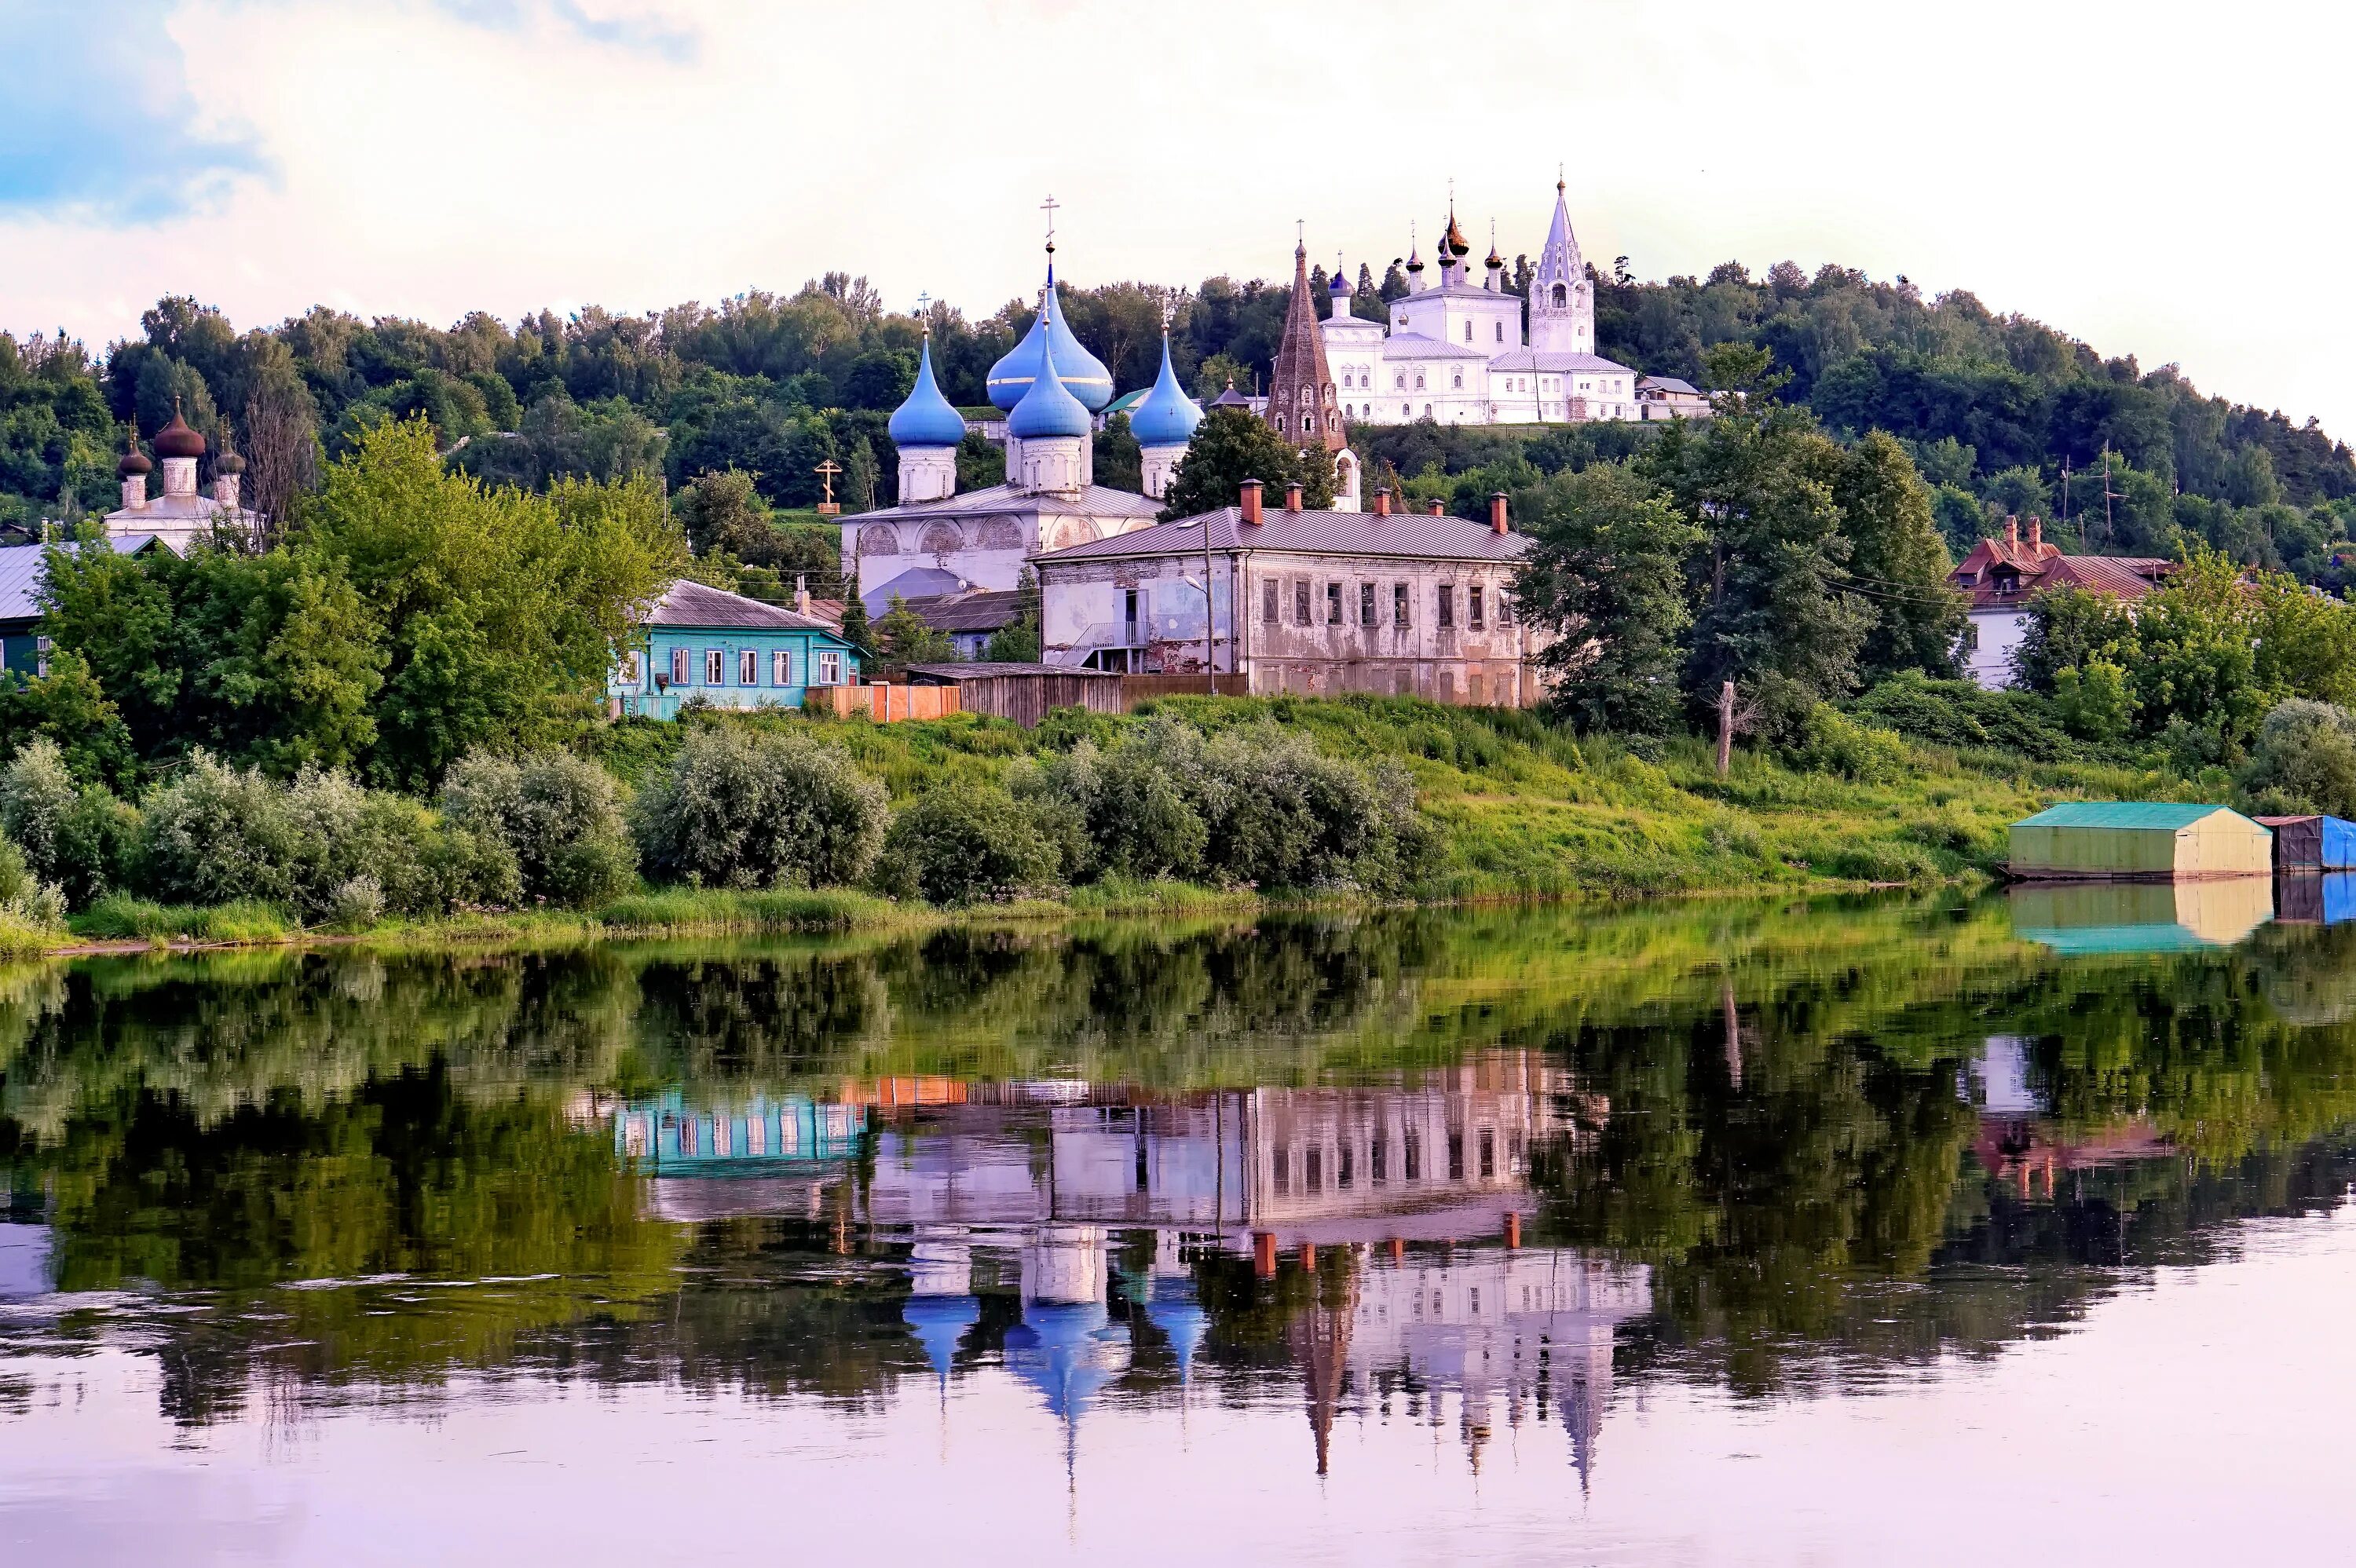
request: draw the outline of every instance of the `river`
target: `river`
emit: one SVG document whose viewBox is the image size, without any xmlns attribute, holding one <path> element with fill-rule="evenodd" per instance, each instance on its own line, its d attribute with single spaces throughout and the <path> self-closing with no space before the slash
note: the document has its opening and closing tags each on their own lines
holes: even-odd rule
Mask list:
<svg viewBox="0 0 2356 1568">
<path fill-rule="evenodd" d="M 0 1545 L 22 1563 L 1043 1562 L 1884 1563 L 2336 1557 L 2356 1520 L 2329 1434 L 2355 1394 L 2356 933 L 2319 894 L 2210 888 L 1438 912 L 608 946 L 541 954 L 277 952 L 88 959 L 0 970 Z"/>
</svg>

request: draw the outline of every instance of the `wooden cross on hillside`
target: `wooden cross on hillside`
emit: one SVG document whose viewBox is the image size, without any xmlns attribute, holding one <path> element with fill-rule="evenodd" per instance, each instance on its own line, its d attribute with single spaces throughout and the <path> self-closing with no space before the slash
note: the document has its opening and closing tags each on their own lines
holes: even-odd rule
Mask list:
<svg viewBox="0 0 2356 1568">
<path fill-rule="evenodd" d="M 832 492 L 833 479 L 844 471 L 830 458 L 822 462 L 812 471 L 821 477 L 824 487 L 824 498 L 816 509 L 820 516 L 840 515 L 841 507 L 834 499 Z"/>
</svg>

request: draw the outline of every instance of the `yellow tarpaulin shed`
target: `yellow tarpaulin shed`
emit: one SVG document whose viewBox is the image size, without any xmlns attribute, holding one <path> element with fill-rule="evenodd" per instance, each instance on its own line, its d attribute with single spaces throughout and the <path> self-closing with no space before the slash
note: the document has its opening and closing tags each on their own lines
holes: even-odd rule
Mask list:
<svg viewBox="0 0 2356 1568">
<path fill-rule="evenodd" d="M 2056 805 L 2011 826 L 2009 870 L 2015 877 L 2142 880 L 2271 874 L 2271 835 L 2265 827 L 2227 807 L 2193 803 L 2078 802 Z"/>
</svg>

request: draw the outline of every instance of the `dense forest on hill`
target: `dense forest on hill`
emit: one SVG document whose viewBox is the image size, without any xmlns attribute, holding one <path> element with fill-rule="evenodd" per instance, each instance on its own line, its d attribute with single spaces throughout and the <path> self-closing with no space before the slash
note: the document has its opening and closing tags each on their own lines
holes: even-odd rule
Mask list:
<svg viewBox="0 0 2356 1568">
<path fill-rule="evenodd" d="M 178 403 L 218 449 L 231 440 L 252 464 L 248 494 L 274 509 L 314 483 L 319 459 L 348 452 L 359 432 L 382 416 L 425 415 L 454 465 L 488 480 L 542 489 L 560 478 L 659 474 L 677 488 L 701 473 L 743 469 L 771 507 L 805 508 L 820 497 L 816 464 L 835 459 L 851 507 L 889 504 L 896 464 L 884 421 L 911 382 L 922 324 L 890 311 L 865 279 L 830 272 L 789 295 L 758 293 L 642 315 L 537 313 L 510 324 L 480 311 L 448 327 L 316 309 L 271 327 L 241 329 L 190 298 L 165 298 L 100 359 L 70 340 L 0 336 L 0 522 L 24 526 L 112 507 L 125 421 L 151 434 Z M 1784 393 L 1844 439 L 1883 429 L 1900 439 L 1928 485 L 1942 530 L 1956 550 L 2011 514 L 2045 517 L 2061 542 L 2103 552 L 2170 555 L 2187 540 L 2339 588 L 2347 521 L 2356 515 L 2356 458 L 2318 426 L 2201 395 L 2172 365 L 2147 371 L 2025 317 L 1997 315 L 1960 290 L 1928 300 L 1902 278 L 1888 284 L 1832 265 L 1810 276 L 1785 261 L 1757 279 L 1731 261 L 1701 277 L 1637 282 L 1622 262 L 1597 278 L 1600 350 L 1644 372 L 1706 383 L 1705 354 L 1730 341 L 1764 347 L 1791 380 Z M 1072 326 L 1127 389 L 1151 381 L 1166 307 L 1177 367 L 1204 395 L 1266 375 L 1290 286 L 1216 277 L 1184 290 L 1130 283 L 1064 292 Z M 1631 452 L 1646 431 L 1406 427 L 1359 432 L 1377 474 L 1467 492 Z M 1027 328 L 1034 304 L 1016 300 L 979 319 L 942 304 L 928 311 L 938 371 L 952 401 L 981 404 L 986 369 Z M 1407 285 L 1395 265 L 1381 279 L 1360 268 L 1355 309 L 1374 317 Z M 1505 272 L 1508 287 L 1526 281 L 1526 258 Z"/>
</svg>

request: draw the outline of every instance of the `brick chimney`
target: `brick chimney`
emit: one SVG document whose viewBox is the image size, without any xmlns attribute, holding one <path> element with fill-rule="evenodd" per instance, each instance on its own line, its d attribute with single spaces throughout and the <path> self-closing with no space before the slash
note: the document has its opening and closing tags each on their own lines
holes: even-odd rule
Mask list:
<svg viewBox="0 0 2356 1568">
<path fill-rule="evenodd" d="M 2019 524 L 2017 517 L 2008 515 L 2006 519 L 2005 536 L 2008 545 L 2018 546 L 2020 541 Z"/>
<path fill-rule="evenodd" d="M 1444 505 L 1441 500 L 1435 498 L 1428 503 L 1428 515 L 1434 517 L 1440 517 L 1445 515 Z"/>
<path fill-rule="evenodd" d="M 1510 532 L 1508 517 L 1508 498 L 1505 491 L 1494 492 L 1490 497 L 1490 522 L 1494 532 L 1501 537 Z"/>
<path fill-rule="evenodd" d="M 1378 516 L 1390 516 L 1392 511 L 1392 492 L 1389 486 L 1376 486 L 1375 493 L 1374 513 Z"/>
<path fill-rule="evenodd" d="M 1239 507 L 1242 524 L 1258 526 L 1262 520 L 1262 482 L 1257 479 L 1248 478 L 1241 482 L 1239 489 Z"/>
<path fill-rule="evenodd" d="M 2033 553 L 2041 553 L 2042 545 L 2041 531 L 2041 519 L 2033 517 L 2029 519 L 2028 533 L 2028 544 Z"/>
<path fill-rule="evenodd" d="M 1298 481 L 1287 482 L 1285 503 L 1286 510 L 1298 513 L 1302 509 L 1303 485 Z"/>
<path fill-rule="evenodd" d="M 807 615 L 810 609 L 810 596 L 808 591 L 806 574 L 798 574 L 797 578 L 794 603 L 795 610 Z"/>
</svg>

